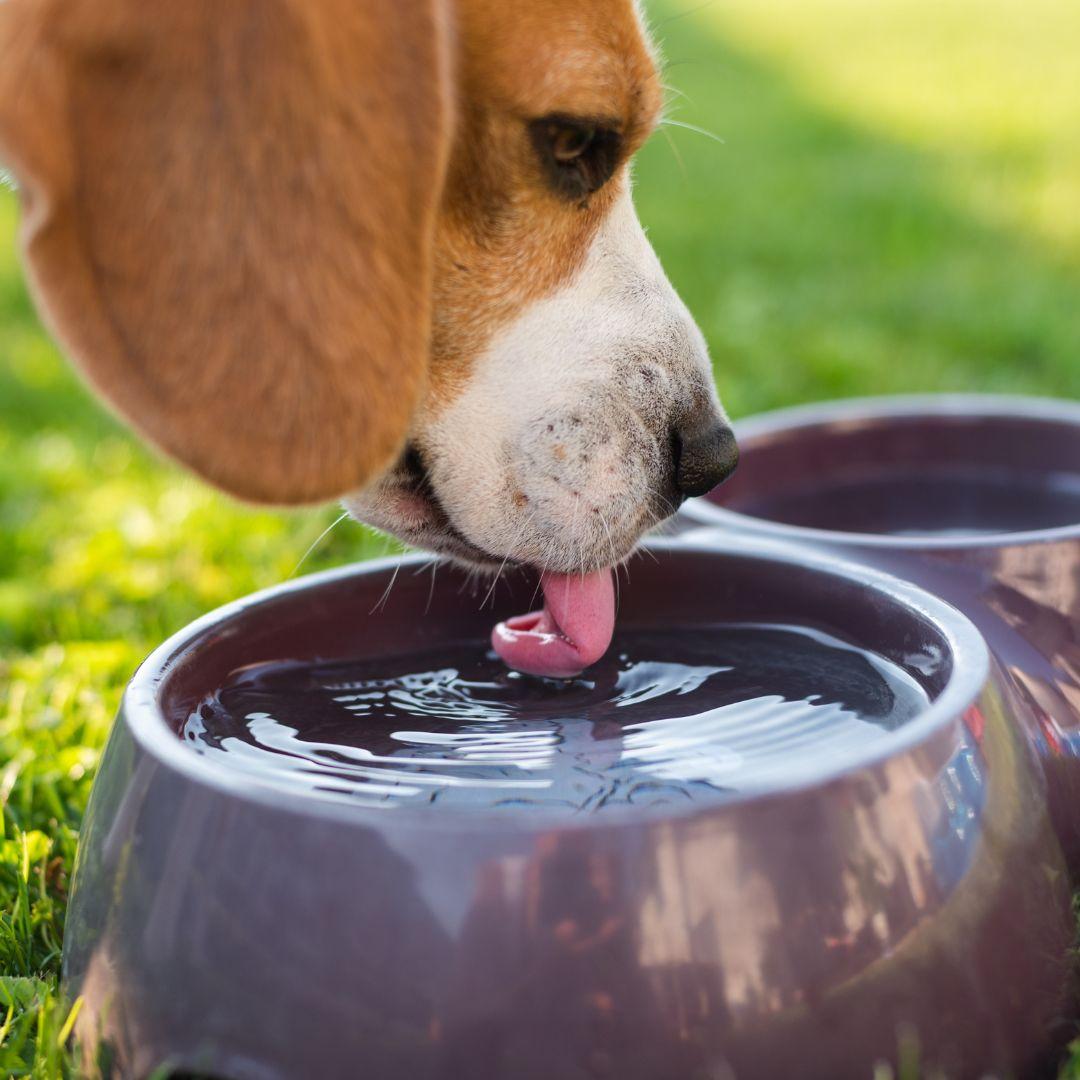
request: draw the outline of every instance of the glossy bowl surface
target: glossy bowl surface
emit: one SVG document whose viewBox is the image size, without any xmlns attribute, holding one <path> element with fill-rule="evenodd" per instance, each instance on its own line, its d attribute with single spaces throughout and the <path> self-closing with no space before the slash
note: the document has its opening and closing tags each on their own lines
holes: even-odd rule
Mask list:
<svg viewBox="0 0 1080 1080">
<path fill-rule="evenodd" d="M 85 822 L 65 940 L 65 983 L 86 999 L 79 1023 L 89 1051 L 108 1055 L 119 1075 L 143 1076 L 160 1063 L 227 1077 L 538 1078 L 606 1076 L 661 1079 L 803 1075 L 866 1077 L 878 1060 L 896 1061 L 918 1039 L 923 1060 L 961 1078 L 1000 1069 L 1037 1076 L 1069 1033 L 1071 912 L 1061 848 L 1050 826 L 1044 781 L 980 636 L 963 616 L 922 590 L 870 569 L 764 540 L 711 540 L 704 546 L 681 541 L 656 544 L 622 589 L 621 624 L 682 627 L 743 620 L 808 625 L 877 652 L 907 669 L 931 694 L 932 706 L 881 744 L 720 805 L 611 819 L 377 810 L 304 795 L 200 757 L 178 739 L 177 725 L 202 695 L 240 665 L 282 657 L 385 656 L 477 636 L 531 597 L 526 581 L 499 595 L 493 609 L 464 603 L 452 571 L 430 586 L 404 569 L 381 615 L 369 614 L 386 587 L 393 565 L 370 564 L 300 580 L 212 613 L 161 645 L 132 679 L 102 763 Z"/>
<path fill-rule="evenodd" d="M 684 525 L 704 525 L 718 537 L 757 536 L 784 540 L 874 566 L 919 584 L 963 610 L 986 637 L 1011 705 L 1049 775 L 1054 816 L 1074 870 L 1080 874 L 1080 402 L 981 395 L 937 395 L 832 402 L 763 414 L 735 423 L 741 454 L 740 470 L 730 484 L 686 505 L 680 514 Z M 955 527 L 943 532 L 931 528 L 891 531 L 896 522 L 939 522 L 950 513 Z"/>
</svg>

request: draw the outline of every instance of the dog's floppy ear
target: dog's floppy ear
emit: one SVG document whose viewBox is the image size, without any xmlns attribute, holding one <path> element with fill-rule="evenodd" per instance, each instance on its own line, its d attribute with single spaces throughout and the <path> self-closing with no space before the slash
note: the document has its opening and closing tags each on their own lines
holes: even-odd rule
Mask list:
<svg viewBox="0 0 1080 1080">
<path fill-rule="evenodd" d="M 372 480 L 399 451 L 424 382 L 427 362 L 433 227 L 445 169 L 450 123 L 448 32 L 437 0 L 0 0 L 0 160 L 13 172 L 23 197 L 23 249 L 36 299 L 52 330 L 95 388 L 144 436 L 219 486 L 251 501 L 293 503 L 335 496 Z"/>
</svg>

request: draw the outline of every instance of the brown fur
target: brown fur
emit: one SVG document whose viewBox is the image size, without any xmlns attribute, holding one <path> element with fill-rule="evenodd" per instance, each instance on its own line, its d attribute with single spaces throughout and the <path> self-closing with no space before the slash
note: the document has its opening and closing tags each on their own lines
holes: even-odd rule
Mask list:
<svg viewBox="0 0 1080 1080">
<path fill-rule="evenodd" d="M 0 158 L 12 167 L 23 191 L 25 256 L 39 304 L 57 336 L 94 386 L 145 437 L 224 489 L 255 501 L 304 502 L 336 495 L 371 482 L 398 453 L 418 404 L 438 410 L 468 378 L 471 362 L 496 328 L 573 273 L 623 179 L 617 179 L 582 204 L 567 204 L 546 187 L 524 129 L 530 119 L 556 112 L 614 120 L 632 153 L 654 122 L 660 99 L 655 74 L 628 0 L 461 0 L 449 17 L 434 0 L 193 0 L 163 5 L 137 0 L 4 0 L 0 7 Z"/>
<path fill-rule="evenodd" d="M 584 203 L 567 203 L 547 186 L 525 131 L 527 120 L 552 114 L 610 118 L 622 130 L 624 162 L 640 147 L 656 120 L 660 104 L 659 82 L 631 5 L 625 0 L 460 0 L 459 9 L 458 125 L 437 229 L 432 384 L 427 406 L 436 410 L 444 406 L 468 378 L 471 363 L 491 335 L 531 301 L 546 294 L 573 275 L 625 179 L 618 177 Z"/>
</svg>

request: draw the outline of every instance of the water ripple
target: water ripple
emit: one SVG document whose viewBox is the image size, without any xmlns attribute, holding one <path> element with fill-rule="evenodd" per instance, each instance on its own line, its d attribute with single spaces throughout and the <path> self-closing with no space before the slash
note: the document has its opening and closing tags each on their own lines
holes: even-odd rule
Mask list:
<svg viewBox="0 0 1080 1080">
<path fill-rule="evenodd" d="M 627 631 L 618 637 L 611 654 L 583 678 L 562 682 L 510 673 L 478 642 L 433 654 L 316 664 L 277 660 L 240 669 L 189 716 L 182 735 L 194 750 L 241 770 L 319 795 L 382 807 L 431 802 L 475 809 L 558 809 L 572 814 L 730 798 L 734 793 L 779 781 L 812 758 L 879 742 L 927 706 L 925 691 L 900 667 L 819 633 L 796 627 L 729 625 L 674 631 Z"/>
</svg>

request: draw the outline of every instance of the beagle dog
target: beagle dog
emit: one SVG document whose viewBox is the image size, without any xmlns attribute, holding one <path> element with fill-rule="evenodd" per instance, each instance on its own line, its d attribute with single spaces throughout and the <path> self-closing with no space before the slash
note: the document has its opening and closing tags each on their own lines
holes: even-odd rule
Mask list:
<svg viewBox="0 0 1080 1080">
<path fill-rule="evenodd" d="M 259 503 L 294 504 L 341 497 L 352 515 L 412 544 L 487 569 L 527 563 L 541 571 L 546 607 L 496 628 L 494 645 L 511 666 L 548 675 L 573 675 L 604 653 L 614 625 L 611 569 L 687 496 L 704 493 L 731 473 L 737 456 L 701 334 L 668 281 L 636 217 L 631 199 L 630 160 L 658 121 L 662 97 L 655 59 L 634 0 L 182 0 L 4 0 L 0 5 L 0 159 L 15 176 L 23 205 L 22 248 L 42 318 L 92 386 L 142 437 L 230 494 Z"/>
</svg>

